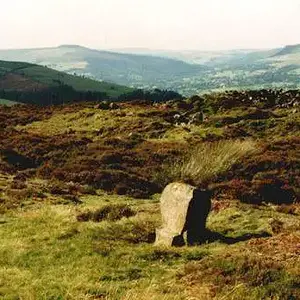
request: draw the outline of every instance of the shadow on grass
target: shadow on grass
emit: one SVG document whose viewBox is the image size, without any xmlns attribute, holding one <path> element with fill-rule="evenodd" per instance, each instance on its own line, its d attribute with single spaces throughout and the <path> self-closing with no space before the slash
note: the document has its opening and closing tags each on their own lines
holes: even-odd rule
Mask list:
<svg viewBox="0 0 300 300">
<path fill-rule="evenodd" d="M 200 242 L 206 242 L 210 243 L 218 241 L 222 243 L 229 244 L 227 245 L 234 244 L 240 242 L 246 241 L 251 239 L 260 238 L 265 238 L 273 236 L 267 232 L 255 233 L 247 233 L 243 235 L 236 237 L 228 237 L 220 233 L 209 230 L 206 230 L 205 236 L 204 236 L 202 241 Z"/>
</svg>

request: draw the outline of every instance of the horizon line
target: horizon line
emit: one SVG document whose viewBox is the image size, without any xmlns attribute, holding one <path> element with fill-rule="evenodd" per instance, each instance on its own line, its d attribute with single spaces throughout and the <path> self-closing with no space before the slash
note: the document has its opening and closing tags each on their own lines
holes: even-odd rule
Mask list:
<svg viewBox="0 0 300 300">
<path fill-rule="evenodd" d="M 23 50 L 29 50 L 50 49 L 64 47 L 75 47 L 86 48 L 92 50 L 105 51 L 128 50 L 126 51 L 133 50 L 163 51 L 180 52 L 214 52 L 237 51 L 251 51 L 268 50 L 288 47 L 289 46 L 300 46 L 300 41 L 299 43 L 274 46 L 270 47 L 250 47 L 245 48 L 245 47 L 238 48 L 233 47 L 233 48 L 216 49 L 210 50 L 211 49 L 189 48 L 180 49 L 170 48 L 152 48 L 136 46 L 114 47 L 104 47 L 104 48 L 79 44 L 61 44 L 53 46 L 40 46 L 13 48 L 14 47 L 4 48 L 0 48 L 0 51 Z"/>
</svg>

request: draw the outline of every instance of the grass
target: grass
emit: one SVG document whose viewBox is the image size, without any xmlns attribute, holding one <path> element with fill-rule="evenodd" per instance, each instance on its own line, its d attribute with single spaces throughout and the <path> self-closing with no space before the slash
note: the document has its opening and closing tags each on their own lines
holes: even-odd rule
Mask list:
<svg viewBox="0 0 300 300">
<path fill-rule="evenodd" d="M 160 223 L 160 219 L 157 200 L 142 200 L 138 201 L 122 196 L 108 196 L 104 194 L 98 196 L 86 196 L 81 199 L 85 202 L 81 206 L 67 205 L 37 205 L 28 209 L 10 212 L 0 217 L 0 299 L 141 299 L 193 299 L 199 297 L 205 299 L 222 299 L 230 292 L 228 299 L 257 299 L 258 295 L 265 296 L 269 294 L 275 297 L 298 292 L 291 285 L 297 283 L 295 247 L 289 249 L 290 244 L 281 245 L 287 248 L 286 253 L 291 255 L 288 260 L 273 249 L 275 262 L 270 285 L 262 286 L 255 272 L 259 272 L 265 279 L 270 268 L 268 248 L 261 248 L 261 255 L 256 259 L 257 247 L 268 244 L 269 239 L 255 239 L 252 246 L 248 241 L 242 241 L 233 245 L 217 242 L 196 247 L 172 248 L 153 247 L 149 242 L 149 236 Z M 270 218 L 278 218 L 286 225 L 281 235 L 269 238 L 275 242 L 291 236 L 290 229 L 294 228 L 293 234 L 295 243 L 300 226 L 298 217 L 276 212 L 268 208 L 262 209 L 253 208 L 246 213 L 250 207 L 232 203 L 227 209 L 213 212 L 208 221 L 208 227 L 212 230 L 217 230 L 226 236 L 238 238 L 247 234 L 252 235 L 267 231 L 271 233 Z M 77 222 L 76 217 L 87 209 L 94 210 L 116 203 L 126 204 L 138 213 L 134 216 L 116 221 L 105 220 L 99 223 L 91 222 Z M 283 290 L 271 288 L 277 284 L 286 285 Z M 226 275 L 235 272 L 230 282 L 226 282 Z M 248 271 L 258 265 L 262 266 L 258 270 Z M 246 269 L 246 260 L 250 269 Z M 247 257 L 241 253 L 247 253 Z"/>
<path fill-rule="evenodd" d="M 13 105 L 17 104 L 17 102 L 12 101 L 4 99 L 0 99 L 0 105 L 12 106 Z"/>
<path fill-rule="evenodd" d="M 193 184 L 197 186 L 201 186 L 205 185 L 209 182 L 211 182 L 219 176 L 227 171 L 236 163 L 245 156 L 253 154 L 257 151 L 257 146 L 252 140 L 241 141 L 237 140 L 233 141 L 229 140 L 230 141 L 221 141 L 209 143 L 203 143 L 196 146 L 187 156 L 187 157 L 169 167 L 171 175 L 175 180 L 179 180 Z"/>
<path fill-rule="evenodd" d="M 300 208 L 296 198 L 299 193 L 299 112 L 293 113 L 294 108 L 279 108 L 259 109 L 251 104 L 232 109 L 223 109 L 208 113 L 208 118 L 203 123 L 182 126 L 174 124 L 173 113 L 193 113 L 186 109 L 179 110 L 170 104 L 167 110 L 165 104 L 155 106 L 138 103 L 122 103 L 117 110 L 101 110 L 90 103 L 66 106 L 42 108 L 22 106 L 0 107 L 0 144 L 0 299 L 10 300 L 61 299 L 147 299 L 170 300 L 215 299 L 220 300 L 299 299 L 299 278 Z M 213 183 L 214 188 L 213 207 L 206 224 L 210 233 L 207 243 L 196 247 L 171 248 L 153 247 L 155 229 L 160 227 L 159 194 L 164 185 L 175 178 L 189 180 L 200 185 Z M 34 162 L 35 169 L 23 170 L 23 160 Z M 182 162 L 164 172 L 163 165 L 177 160 Z M 230 97 L 230 103 L 235 103 L 236 97 L 244 100 L 244 94 Z M 196 149 L 184 159 L 180 160 L 191 149 Z"/>
<path fill-rule="evenodd" d="M 30 79 L 34 82 L 38 82 L 50 87 L 58 86 L 59 82 L 63 83 L 72 87 L 77 91 L 88 91 L 101 92 L 106 93 L 108 97 L 117 97 L 122 94 L 127 93 L 132 91 L 133 89 L 123 86 L 107 82 L 103 82 L 94 80 L 57 71 L 50 68 L 38 65 L 28 63 L 18 62 L 0 61 L 0 76 L 9 73 L 18 74 Z M 19 82 L 16 82 L 17 87 Z"/>
<path fill-rule="evenodd" d="M 131 110 L 125 109 L 122 114 L 116 111 L 96 110 L 92 108 L 85 108 L 77 112 L 61 113 L 56 114 L 47 120 L 40 121 L 31 123 L 24 128 L 30 132 L 50 136 L 64 133 L 68 130 L 72 130 L 87 137 L 95 137 L 98 131 L 102 129 L 109 135 L 111 135 L 110 131 L 113 130 L 120 131 L 120 135 L 122 132 L 121 127 L 129 127 L 124 133 L 128 135 L 131 132 L 130 127 L 134 128 L 134 122 L 136 122 L 140 119 L 135 115 L 129 115 L 130 111 Z"/>
<path fill-rule="evenodd" d="M 48 68 L 41 66 L 35 65 L 31 65 L 27 67 L 17 71 L 17 73 L 22 74 L 31 79 L 42 83 L 51 86 L 56 85 L 54 80 L 59 80 L 65 84 L 72 86 L 75 90 L 80 91 L 95 91 L 107 93 L 108 97 L 115 97 L 121 94 L 126 93 L 132 91 L 132 89 L 119 85 L 111 83 L 103 82 L 98 81 L 87 78 L 72 75 L 61 72 Z"/>
</svg>

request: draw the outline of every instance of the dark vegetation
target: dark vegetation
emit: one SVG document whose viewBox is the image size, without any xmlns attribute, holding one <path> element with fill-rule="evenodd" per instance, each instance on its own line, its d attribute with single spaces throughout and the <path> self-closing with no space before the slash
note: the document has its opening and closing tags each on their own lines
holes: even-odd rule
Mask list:
<svg viewBox="0 0 300 300">
<path fill-rule="evenodd" d="M 86 222 L 91 220 L 95 222 L 99 222 L 104 220 L 115 221 L 122 219 L 124 217 L 128 218 L 133 216 L 136 214 L 128 205 L 120 204 L 118 205 L 107 205 L 100 208 L 95 211 L 90 211 L 84 212 L 80 214 L 77 216 L 77 220 L 82 222 Z"/>
</svg>

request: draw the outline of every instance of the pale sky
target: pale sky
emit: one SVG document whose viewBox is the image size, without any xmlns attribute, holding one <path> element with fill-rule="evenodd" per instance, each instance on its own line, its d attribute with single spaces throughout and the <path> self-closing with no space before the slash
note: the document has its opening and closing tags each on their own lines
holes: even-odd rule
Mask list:
<svg viewBox="0 0 300 300">
<path fill-rule="evenodd" d="M 300 43 L 300 0 L 0 0 L 0 48 L 20 48 L 57 46 L 61 44 L 76 44 L 99 49 L 137 47 L 156 49 L 175 49 L 212 50 L 246 48 L 268 48 Z"/>
</svg>

